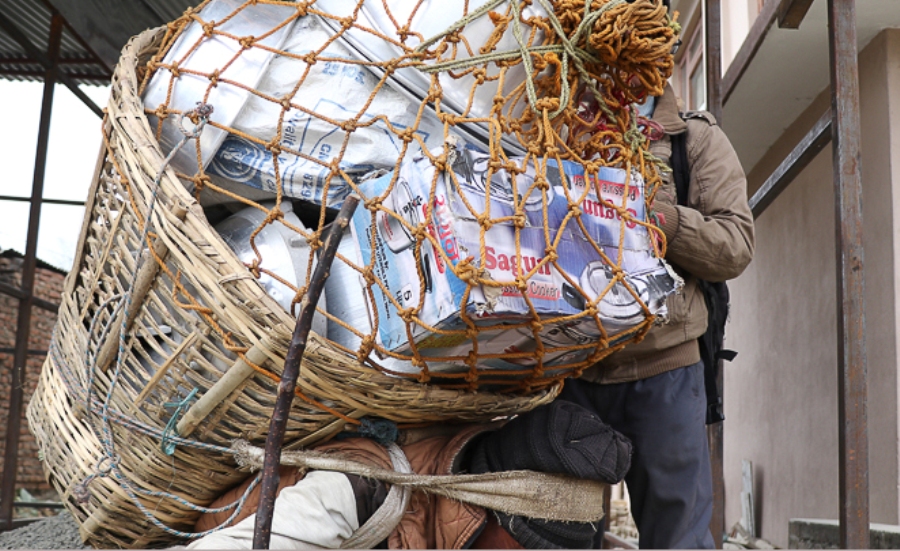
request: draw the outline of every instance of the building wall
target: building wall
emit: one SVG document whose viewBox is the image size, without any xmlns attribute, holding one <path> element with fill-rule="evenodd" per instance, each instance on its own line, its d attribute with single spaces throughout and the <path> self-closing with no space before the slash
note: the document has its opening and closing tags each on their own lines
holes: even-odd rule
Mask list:
<svg viewBox="0 0 900 551">
<path fill-rule="evenodd" d="M 29 430 L 23 407 L 17 468 L 17 488 L 23 488 L 32 493 L 42 494 L 51 490 L 44 477 L 36 442 Z M 15 344 L 19 300 L 4 294 L 0 294 L 0 348 L 14 348 Z M 52 331 L 57 314 L 36 308 L 32 311 L 29 350 L 47 351 Z M 65 276 L 57 271 L 38 267 L 35 277 L 35 296 L 54 303 L 59 302 Z M 11 372 L 14 356 L 11 352 L 1 352 L 0 357 L 0 433 L 6 434 L 11 384 Z M 0 260 L 0 281 L 20 288 L 23 258 L 3 256 Z M 26 385 L 24 391 L 25 405 L 29 401 L 36 387 L 44 356 L 29 356 L 26 366 Z M 0 471 L 2 473 L 5 436 L 0 441 Z"/>
<path fill-rule="evenodd" d="M 740 48 L 754 21 L 758 10 L 757 0 L 727 0 L 721 3 L 722 23 L 722 73 L 724 74 Z"/>
<path fill-rule="evenodd" d="M 726 367 L 725 417 L 726 528 L 740 520 L 741 460 L 748 459 L 754 463 L 756 511 L 759 535 L 786 548 L 790 518 L 838 518 L 838 462 L 836 254 L 831 148 L 826 148 L 757 221 L 757 255 L 746 273 L 732 283 L 733 309 L 727 336 L 729 346 L 740 352 L 735 362 Z M 900 96 L 900 31 L 885 31 L 860 54 L 864 194 L 863 198 L 868 342 L 871 521 L 898 524 L 897 317 L 896 294 L 900 214 L 900 176 L 890 157 L 897 154 L 897 103 Z M 824 91 L 749 175 L 751 189 L 759 186 L 829 105 L 828 92 Z"/>
</svg>

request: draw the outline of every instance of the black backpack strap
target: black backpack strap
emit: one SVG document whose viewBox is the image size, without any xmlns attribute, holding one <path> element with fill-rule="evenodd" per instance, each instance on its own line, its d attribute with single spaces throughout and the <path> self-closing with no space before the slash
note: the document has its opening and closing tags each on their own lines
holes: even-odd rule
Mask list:
<svg viewBox="0 0 900 551">
<path fill-rule="evenodd" d="M 687 131 L 677 134 L 670 136 L 672 150 L 670 160 L 670 164 L 673 171 L 673 179 L 676 187 L 677 201 L 678 205 L 687 205 L 689 184 L 690 184 L 690 169 L 687 151 Z"/>
<path fill-rule="evenodd" d="M 714 424 L 724 420 L 722 401 L 717 382 L 718 360 L 732 361 L 737 353 L 724 348 L 724 330 L 728 315 L 729 297 L 727 285 L 723 282 L 709 282 L 699 279 L 699 286 L 704 295 L 708 313 L 708 324 L 706 332 L 699 339 L 701 359 L 704 365 L 704 383 L 707 400 L 706 424 Z M 690 181 L 690 169 L 687 148 L 687 131 L 670 136 L 672 151 L 670 159 L 678 205 L 687 206 Z"/>
</svg>

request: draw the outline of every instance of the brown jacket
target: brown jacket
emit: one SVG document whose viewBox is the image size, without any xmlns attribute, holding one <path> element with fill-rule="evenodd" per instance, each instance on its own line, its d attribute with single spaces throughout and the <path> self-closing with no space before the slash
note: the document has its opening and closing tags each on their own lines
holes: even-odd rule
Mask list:
<svg viewBox="0 0 900 551">
<path fill-rule="evenodd" d="M 387 540 L 390 549 L 438 549 L 487 548 L 522 548 L 495 522 L 489 523 L 487 511 L 481 507 L 414 490 L 405 514 Z M 478 425 L 465 428 L 454 435 L 429 437 L 402 447 L 415 474 L 444 475 L 455 472 L 463 447 L 475 436 L 494 426 Z M 353 438 L 326 443 L 316 447 L 315 451 L 338 454 L 344 458 L 387 469 L 393 469 L 386 448 L 369 439 Z M 202 515 L 195 526 L 195 531 L 203 531 L 216 527 L 227 519 L 229 512 Z M 219 507 L 236 501 L 250 484 L 250 480 L 221 496 L 211 507 Z M 259 500 L 259 486 L 248 497 L 242 512 L 232 525 L 257 511 Z M 303 475 L 296 469 L 282 468 L 279 491 L 300 481 Z"/>
<path fill-rule="evenodd" d="M 668 323 L 652 328 L 641 342 L 629 345 L 585 372 L 583 379 L 601 383 L 615 383 L 639 380 L 699 362 L 700 358 L 697 338 L 706 331 L 707 311 L 703 296 L 697 285 L 697 278 L 713 281 L 722 281 L 738 277 L 750 262 L 754 251 L 753 217 L 748 202 L 745 176 L 739 160 L 729 140 L 709 113 L 690 113 L 685 121 L 679 115 L 676 97 L 670 85 L 663 94 L 658 100 L 653 119 L 663 126 L 666 136 L 651 143 L 650 152 L 668 164 L 672 152 L 670 136 L 688 131 L 687 146 L 691 177 L 687 207 L 678 205 L 671 172 L 663 174 L 664 184 L 657 194 L 654 210 L 661 215 L 661 226 L 668 242 L 666 259 L 686 281 L 683 292 L 668 298 Z"/>
</svg>

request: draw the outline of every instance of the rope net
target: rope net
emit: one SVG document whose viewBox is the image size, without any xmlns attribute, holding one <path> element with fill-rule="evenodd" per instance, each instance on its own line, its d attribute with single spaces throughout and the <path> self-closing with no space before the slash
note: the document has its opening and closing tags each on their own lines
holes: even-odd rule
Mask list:
<svg viewBox="0 0 900 551">
<path fill-rule="evenodd" d="M 664 262 L 665 237 L 646 217 L 664 169 L 648 152 L 648 140 L 662 129 L 638 114 L 637 105 L 661 92 L 673 69 L 672 50 L 679 29 L 659 0 L 317 1 L 209 0 L 169 25 L 159 53 L 139 72 L 145 108 L 160 142 L 184 184 L 202 204 L 210 222 L 276 302 L 295 315 L 309 284 L 325 228 L 349 193 L 362 199 L 330 272 L 314 329 L 334 348 L 388 374 L 451 388 L 532 391 L 574 376 L 612 352 L 642 337 L 665 312 L 665 299 L 680 283 Z M 187 126 L 205 124 L 198 138 L 177 149 Z M 176 290 L 184 308 L 193 308 L 189 289 Z"/>
</svg>

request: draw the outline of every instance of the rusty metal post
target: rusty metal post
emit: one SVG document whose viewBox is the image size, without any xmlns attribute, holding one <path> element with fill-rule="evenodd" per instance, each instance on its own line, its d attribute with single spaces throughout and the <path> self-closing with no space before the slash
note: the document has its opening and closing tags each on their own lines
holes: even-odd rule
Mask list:
<svg viewBox="0 0 900 551">
<path fill-rule="evenodd" d="M 707 108 L 722 126 L 722 42 L 721 19 L 721 0 L 705 0 L 705 22 L 704 26 L 705 38 L 706 78 Z M 720 422 L 707 426 L 707 436 L 709 444 L 713 492 L 713 512 L 710 524 L 710 530 L 717 548 L 722 549 L 725 530 L 724 436 L 724 423 Z M 719 361 L 717 367 L 717 384 L 720 397 L 724 398 L 723 362 Z"/>
<path fill-rule="evenodd" d="M 281 450 L 287 423 L 301 364 L 317 303 L 327 278 L 341 238 L 359 202 L 359 197 L 352 193 L 345 201 L 338 215 L 329 229 L 306 294 L 300 305 L 300 310 L 284 365 L 284 369 L 278 388 L 275 406 L 266 440 L 260 499 L 255 521 L 253 544 L 253 549 L 268 549 L 271 536 L 271 527 L 276 493 L 280 478 L 279 471 Z"/>
<path fill-rule="evenodd" d="M 869 514 L 866 341 L 862 194 L 860 138 L 859 85 L 855 0 L 828 0 L 828 7 L 831 72 L 833 154 L 837 271 L 839 402 L 839 493 L 840 547 L 847 549 L 864 549 L 869 547 Z"/>
<path fill-rule="evenodd" d="M 50 65 L 45 71 L 42 105 L 33 179 L 29 220 L 22 274 L 21 290 L 23 295 L 19 302 L 14 358 L 11 374 L 10 393 L 2 479 L 0 483 L 0 522 L 6 528 L 11 527 L 15 497 L 18 451 L 24 395 L 25 377 L 31 321 L 31 312 L 34 301 L 33 293 L 36 268 L 36 252 L 40 219 L 53 99 L 57 73 L 56 66 L 59 55 L 64 18 L 54 12 L 51 21 L 48 54 Z"/>
<path fill-rule="evenodd" d="M 723 104 L 722 91 L 722 41 L 721 18 L 721 0 L 705 0 L 705 23 L 704 27 L 705 37 L 705 44 L 707 104 L 707 108 L 722 126 L 722 108 Z"/>
</svg>

